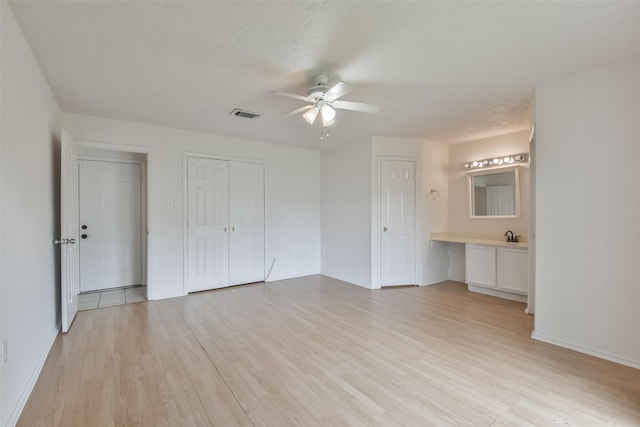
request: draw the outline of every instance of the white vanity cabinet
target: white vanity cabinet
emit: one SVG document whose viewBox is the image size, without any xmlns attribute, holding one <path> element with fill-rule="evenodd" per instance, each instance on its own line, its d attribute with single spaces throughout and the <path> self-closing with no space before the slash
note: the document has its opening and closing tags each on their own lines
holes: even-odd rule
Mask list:
<svg viewBox="0 0 640 427">
<path fill-rule="evenodd" d="M 470 244 L 466 244 L 465 261 L 465 278 L 467 283 L 482 286 L 493 288 L 497 288 L 496 251 L 497 247 L 491 246 Z"/>
<path fill-rule="evenodd" d="M 528 283 L 528 250 L 524 248 L 470 244 L 465 244 L 465 279 L 470 291 L 482 293 L 523 302 L 527 301 Z"/>
<path fill-rule="evenodd" d="M 498 274 L 498 288 L 511 292 L 515 292 L 526 295 L 528 292 L 528 249 L 518 249 L 506 247 L 499 247 L 498 252 L 497 266 Z"/>
</svg>

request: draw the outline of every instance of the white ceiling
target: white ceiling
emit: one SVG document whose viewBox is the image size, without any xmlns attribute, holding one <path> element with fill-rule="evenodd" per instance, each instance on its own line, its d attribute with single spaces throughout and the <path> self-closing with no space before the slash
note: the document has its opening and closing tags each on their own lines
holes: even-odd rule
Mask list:
<svg viewBox="0 0 640 427">
<path fill-rule="evenodd" d="M 528 128 L 528 110 L 534 87 L 541 82 L 634 55 L 640 55 L 640 2 L 537 2 L 396 2 L 298 1 L 294 2 L 194 1 L 12 1 L 12 9 L 64 112 L 80 113 L 319 149 L 353 141 L 370 139 L 371 135 L 426 138 L 446 142 L 459 142 Z M 309 126 L 300 116 L 275 121 L 276 117 L 304 105 L 299 101 L 267 95 L 270 90 L 306 94 L 313 75 L 320 71 L 331 74 L 330 84 L 342 80 L 353 84 L 353 91 L 341 99 L 378 104 L 381 112 L 371 115 L 340 110 L 328 139 L 320 141 L 321 126 Z M 263 114 L 258 120 L 242 119 L 228 115 L 236 107 Z"/>
</svg>

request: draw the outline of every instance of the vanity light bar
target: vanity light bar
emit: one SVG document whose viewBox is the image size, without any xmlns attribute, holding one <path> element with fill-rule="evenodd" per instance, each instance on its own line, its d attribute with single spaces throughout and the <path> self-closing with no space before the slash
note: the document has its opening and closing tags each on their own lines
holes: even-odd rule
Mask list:
<svg viewBox="0 0 640 427">
<path fill-rule="evenodd" d="M 527 162 L 529 157 L 527 153 L 519 154 L 480 160 L 469 162 L 464 163 L 464 169 L 476 169 L 506 165 Z"/>
</svg>

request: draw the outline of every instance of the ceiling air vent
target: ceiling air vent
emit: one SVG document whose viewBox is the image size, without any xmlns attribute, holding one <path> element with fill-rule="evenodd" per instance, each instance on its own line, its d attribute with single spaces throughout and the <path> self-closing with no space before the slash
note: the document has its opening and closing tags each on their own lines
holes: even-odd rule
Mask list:
<svg viewBox="0 0 640 427">
<path fill-rule="evenodd" d="M 232 110 L 230 114 L 230 115 L 242 118 L 251 119 L 255 119 L 260 117 L 260 114 L 247 111 L 236 108 L 236 109 Z"/>
</svg>

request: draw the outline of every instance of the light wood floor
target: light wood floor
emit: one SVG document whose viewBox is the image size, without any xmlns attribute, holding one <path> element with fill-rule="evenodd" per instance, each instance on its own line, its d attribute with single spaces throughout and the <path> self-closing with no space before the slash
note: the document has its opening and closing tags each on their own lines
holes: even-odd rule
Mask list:
<svg viewBox="0 0 640 427">
<path fill-rule="evenodd" d="M 80 312 L 69 334 L 58 337 L 18 425 L 104 426 L 117 425 L 311 426 L 546 425 L 640 425 L 640 371 L 529 339 L 533 318 L 523 313 L 523 304 L 467 292 L 464 285 L 450 281 L 428 287 L 406 287 L 371 291 L 321 276 L 303 278 L 201 293 L 173 299 L 140 303 Z"/>
</svg>

